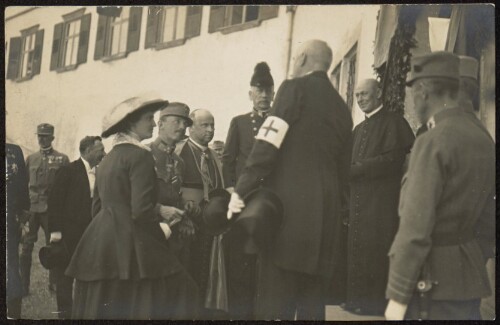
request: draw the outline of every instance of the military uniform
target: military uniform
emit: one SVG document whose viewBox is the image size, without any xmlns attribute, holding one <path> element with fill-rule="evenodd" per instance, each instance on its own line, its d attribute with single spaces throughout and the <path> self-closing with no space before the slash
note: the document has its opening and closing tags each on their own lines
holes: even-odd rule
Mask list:
<svg viewBox="0 0 500 325">
<path fill-rule="evenodd" d="M 29 293 L 31 262 L 32 264 L 32 253 L 34 245 L 38 238 L 38 232 L 41 225 L 45 233 L 46 244 L 49 243 L 50 234 L 48 228 L 47 202 L 50 191 L 54 182 L 56 173 L 61 167 L 69 164 L 69 160 L 68 156 L 55 150 L 51 147 L 47 149 L 43 149 L 27 157 L 26 164 L 29 180 L 29 193 L 31 205 L 30 211 L 31 215 L 29 219 L 29 230 L 22 240 L 22 250 L 20 256 L 20 268 L 23 287 L 25 294 Z M 42 124 L 38 129 L 38 133 L 45 132 L 53 134 L 53 126 L 46 124 Z M 53 274 L 49 272 L 50 283 L 55 283 L 55 279 Z"/>
</svg>

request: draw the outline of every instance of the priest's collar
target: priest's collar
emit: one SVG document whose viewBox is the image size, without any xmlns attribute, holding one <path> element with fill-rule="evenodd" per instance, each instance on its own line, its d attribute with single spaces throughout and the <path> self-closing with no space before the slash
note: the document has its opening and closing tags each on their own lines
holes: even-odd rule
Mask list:
<svg viewBox="0 0 500 325">
<path fill-rule="evenodd" d="M 208 146 L 204 146 L 198 143 L 192 138 L 190 136 L 189 140 L 196 146 L 201 150 L 204 151 L 208 149 Z"/>
<path fill-rule="evenodd" d="M 380 111 L 383 107 L 382 103 L 381 105 L 372 111 L 368 113 L 365 114 L 366 118 L 370 118 Z"/>
</svg>

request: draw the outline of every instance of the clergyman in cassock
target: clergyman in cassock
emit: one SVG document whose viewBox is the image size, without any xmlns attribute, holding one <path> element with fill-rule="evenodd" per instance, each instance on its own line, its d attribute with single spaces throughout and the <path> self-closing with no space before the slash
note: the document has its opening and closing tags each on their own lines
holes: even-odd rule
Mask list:
<svg viewBox="0 0 500 325">
<path fill-rule="evenodd" d="M 491 294 L 485 263 L 488 258 L 492 257 L 495 245 L 495 145 L 490 136 L 477 125 L 476 118 L 459 105 L 458 95 L 459 87 L 459 58 L 450 52 L 437 52 L 412 58 L 411 72 L 407 81 L 412 90 L 415 112 L 421 122 L 427 124 L 429 130 L 416 139 L 410 159 L 409 168 L 403 179 L 399 207 L 400 225 L 389 253 L 390 261 L 389 279 L 386 294 L 390 300 L 385 313 L 387 319 L 395 320 L 404 319 L 459 320 L 480 319 L 479 307 L 481 298 Z"/>
<path fill-rule="evenodd" d="M 278 91 L 270 114 L 259 131 L 252 152 L 231 196 L 228 217 L 241 212 L 245 205 L 242 198 L 261 185 L 277 194 L 284 206 L 284 219 L 274 241 L 268 248 L 260 250 L 255 319 L 273 319 L 291 320 L 296 319 L 324 320 L 326 292 L 334 276 L 335 248 L 335 239 L 340 231 L 342 220 L 340 216 L 342 189 L 348 185 L 344 175 L 348 175 L 350 161 L 352 120 L 348 108 L 329 80 L 326 73 L 332 62 L 332 51 L 324 41 L 313 40 L 304 43 L 298 50 L 293 63 L 293 79 L 285 81 Z"/>
<path fill-rule="evenodd" d="M 192 121 L 189 117 L 189 108 L 186 104 L 175 102 L 169 103 L 167 107 L 161 110 L 158 123 L 158 136 L 156 140 L 149 144 L 152 153 L 155 160 L 155 169 L 157 174 L 158 192 L 158 203 L 165 206 L 165 210 L 169 213 L 172 220 L 173 229 L 172 235 L 169 239 L 168 243 L 179 259 L 184 266 L 189 269 L 190 261 L 190 242 L 195 230 L 191 217 L 199 213 L 199 208 L 195 205 L 193 201 L 184 202 L 181 195 L 181 189 L 183 177 L 185 170 L 184 162 L 175 152 L 176 145 L 184 136 L 187 127 L 192 125 Z"/>
<path fill-rule="evenodd" d="M 221 164 L 215 152 L 207 146 L 214 137 L 215 124 L 213 115 L 207 110 L 198 109 L 191 112 L 190 117 L 193 122 L 189 129 L 189 138 L 178 143 L 175 151 L 184 162 L 185 166 L 181 189 L 183 201 L 193 201 L 200 205 L 205 201 L 209 201 L 209 193 L 215 189 L 224 189 Z M 197 283 L 200 290 L 200 299 L 203 307 L 200 317 L 206 319 L 224 318 L 228 308 L 225 273 L 222 244 L 222 235 L 215 236 L 208 231 L 201 220 L 195 220 L 196 232 L 191 245 L 190 260 L 190 273 Z"/>
<path fill-rule="evenodd" d="M 401 114 L 389 111 L 389 108 L 382 105 L 382 93 L 378 82 L 373 79 L 361 80 L 355 90 L 355 94 L 359 107 L 365 113 L 366 119 L 355 127 L 353 134 L 353 145 L 350 188 L 350 213 L 348 231 L 348 273 L 346 309 L 361 314 L 383 315 L 387 302 L 385 298 L 385 289 L 387 284 L 388 262 L 387 254 L 397 230 L 399 219 L 397 214 L 401 179 L 403 175 L 403 165 L 414 141 L 414 135 L 408 123 Z"/>
<path fill-rule="evenodd" d="M 80 158 L 63 167 L 57 172 L 52 190 L 48 199 L 48 223 L 51 245 L 64 245 L 69 257 L 72 255 L 80 239 L 91 220 L 91 212 L 93 192 L 95 181 L 95 168 L 106 154 L 100 136 L 89 136 L 82 139 L 79 146 Z M 56 299 L 59 319 L 67 319 L 71 318 L 73 302 L 72 296 L 74 279 L 63 274 L 67 265 L 62 265 L 53 269 L 57 274 Z"/>
<path fill-rule="evenodd" d="M 230 192 L 234 190 L 234 186 L 245 165 L 247 158 L 250 154 L 258 132 L 268 113 L 274 96 L 274 82 L 268 66 L 265 62 L 260 62 L 255 67 L 250 83 L 249 96 L 253 104 L 252 112 L 237 116 L 232 119 L 227 136 L 222 162 L 225 184 Z M 229 231 L 224 238 L 226 253 L 229 304 L 230 318 L 235 319 L 250 319 L 253 314 L 254 299 L 256 282 L 256 255 L 244 253 L 238 243 L 242 240 L 236 231 Z"/>
</svg>

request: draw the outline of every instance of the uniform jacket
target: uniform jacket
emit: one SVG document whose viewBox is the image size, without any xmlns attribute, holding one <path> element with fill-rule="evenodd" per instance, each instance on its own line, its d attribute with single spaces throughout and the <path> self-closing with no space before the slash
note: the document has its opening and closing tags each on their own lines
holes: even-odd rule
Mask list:
<svg viewBox="0 0 500 325">
<path fill-rule="evenodd" d="M 408 123 L 401 114 L 390 112 L 383 109 L 356 126 L 353 133 L 354 137 L 350 187 L 351 193 L 348 244 L 348 286 L 349 298 L 348 304 L 352 303 L 357 304 L 362 301 L 366 302 L 366 306 L 356 306 L 353 308 L 377 308 L 382 311 L 386 306 L 385 295 L 389 261 L 387 255 L 398 228 L 398 206 L 401 180 L 403 175 L 403 165 L 414 141 L 414 135 Z"/>
<path fill-rule="evenodd" d="M 48 199 L 48 204 L 49 232 L 62 232 L 62 238 L 71 254 L 91 220 L 91 212 L 92 202 L 88 177 L 86 169 L 84 164 L 80 158 L 63 167 L 57 172 L 53 186 Z"/>
<path fill-rule="evenodd" d="M 225 144 L 224 151 L 222 158 L 223 174 L 225 183 L 227 187 L 234 187 L 241 172 L 252 149 L 257 133 L 265 119 L 255 112 L 251 112 L 246 114 L 237 116 L 232 119 L 230 125 Z"/>
<path fill-rule="evenodd" d="M 160 278 L 180 271 L 182 267 L 177 259 L 167 247 L 164 235 L 159 225 L 160 218 L 155 208 L 157 195 L 156 176 L 153 157 L 148 148 L 136 141 L 129 142 L 124 141 L 114 145 L 113 149 L 102 160 L 97 171 L 93 203 L 93 218 L 77 246 L 65 274 L 82 281 L 92 281 L 110 279 L 132 280 Z"/>
<path fill-rule="evenodd" d="M 406 304 L 410 300 L 424 264 L 429 271 L 428 279 L 439 282 L 430 292 L 431 298 L 437 300 L 467 300 L 481 298 L 490 294 L 490 290 L 485 265 L 487 258 L 494 256 L 493 251 L 495 243 L 495 145 L 488 133 L 478 126 L 472 115 L 460 109 L 447 109 L 434 116 L 435 126 L 417 138 L 410 158 L 409 169 L 403 180 L 399 207 L 400 223 L 399 229 L 389 253 L 390 261 L 389 283 L 386 292 L 387 297 Z"/>
<path fill-rule="evenodd" d="M 28 171 L 29 179 L 29 192 L 31 203 L 31 212 L 40 213 L 46 212 L 47 208 L 47 200 L 54 181 L 57 170 L 63 166 L 69 164 L 69 160 L 67 156 L 53 149 L 46 153 L 39 151 L 28 156 L 26 162 L 26 167 Z"/>
<path fill-rule="evenodd" d="M 270 250 L 271 255 L 276 265 L 288 270 L 312 274 L 323 274 L 331 277 L 335 250 L 334 243 L 341 226 L 341 197 L 347 187 L 352 139 L 352 119 L 345 103 L 329 81 L 326 73 L 317 71 L 297 79 L 285 81 L 278 90 L 270 115 L 261 128 L 261 132 L 272 117 L 278 117 L 290 126 L 279 148 L 264 140 L 257 140 L 234 190 L 242 197 L 261 184 L 275 192 L 284 203 L 284 221 Z M 268 132 L 274 132 L 271 127 Z"/>
<path fill-rule="evenodd" d="M 6 275 L 6 293 L 7 301 L 16 298 L 22 297 L 22 285 L 19 270 L 19 257 L 18 253 L 20 238 L 20 233 L 19 224 L 17 218 L 19 213 L 23 210 L 29 210 L 30 204 L 28 189 L 28 178 L 22 150 L 19 146 L 13 144 L 5 143 L 5 150 L 6 174 L 5 182 L 6 188 L 6 244 L 7 252 Z"/>
</svg>

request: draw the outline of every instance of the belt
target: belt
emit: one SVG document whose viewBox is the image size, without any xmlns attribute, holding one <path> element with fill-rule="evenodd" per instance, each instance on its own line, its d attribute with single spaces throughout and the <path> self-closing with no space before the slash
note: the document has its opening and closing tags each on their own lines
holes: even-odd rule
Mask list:
<svg viewBox="0 0 500 325">
<path fill-rule="evenodd" d="M 475 234 L 471 231 L 460 233 L 450 233 L 432 234 L 432 245 L 436 247 L 443 246 L 454 246 L 464 244 L 471 241 L 475 239 Z"/>
</svg>

